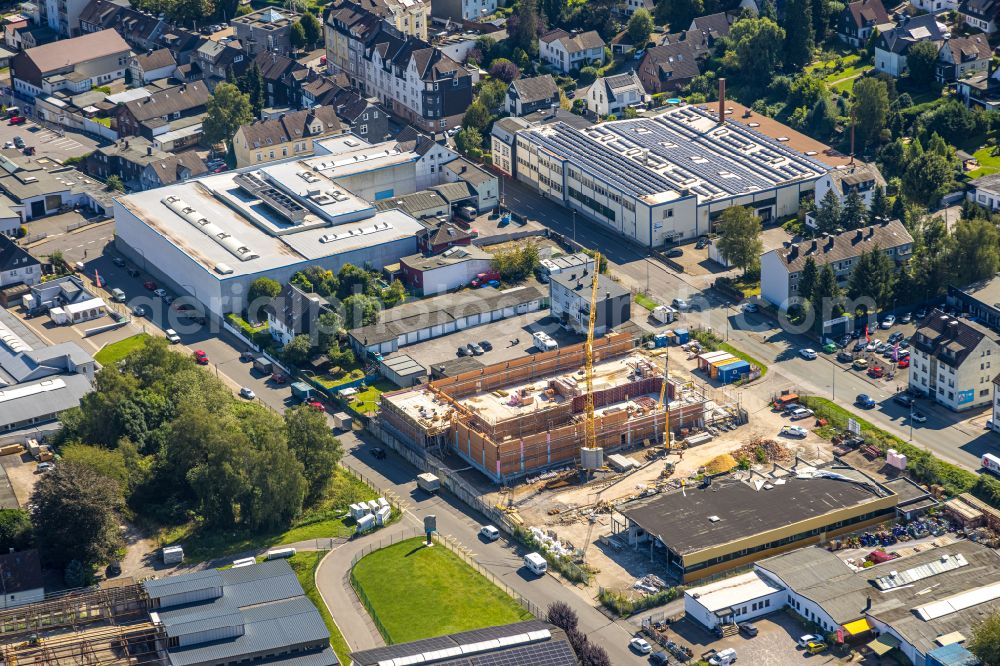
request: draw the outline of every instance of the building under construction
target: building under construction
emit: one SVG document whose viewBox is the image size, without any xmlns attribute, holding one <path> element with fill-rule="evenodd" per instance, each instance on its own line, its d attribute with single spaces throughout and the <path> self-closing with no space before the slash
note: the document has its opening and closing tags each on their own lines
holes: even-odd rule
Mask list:
<svg viewBox="0 0 1000 666">
<path fill-rule="evenodd" d="M 279 560 L 220 571 L 213 569 L 136 583 L 126 578 L 102 588 L 74 591 L 38 602 L 0 611 L 0 666 L 199 666 L 259 662 L 275 665 L 337 666 L 338 662 L 329 645 L 329 633 L 315 606 L 306 597 L 288 562 Z"/>
<path fill-rule="evenodd" d="M 433 450 L 449 448 L 496 482 L 503 482 L 550 468 L 579 463 L 586 436 L 585 344 L 580 344 L 484 367 L 402 391 L 382 395 L 379 426 L 410 445 Z M 637 338 L 616 332 L 593 342 L 593 392 L 596 444 L 606 451 L 664 441 L 667 420 L 660 399 L 664 378 L 663 362 L 640 352 Z M 703 392 L 686 389 L 672 378 L 668 379 L 664 397 L 669 409 L 669 429 L 674 433 L 704 425 L 706 402 Z"/>
</svg>

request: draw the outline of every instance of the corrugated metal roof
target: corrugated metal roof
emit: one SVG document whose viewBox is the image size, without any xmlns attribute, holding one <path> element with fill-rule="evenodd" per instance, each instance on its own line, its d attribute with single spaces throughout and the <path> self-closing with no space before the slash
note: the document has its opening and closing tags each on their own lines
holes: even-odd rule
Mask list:
<svg viewBox="0 0 1000 666">
<path fill-rule="evenodd" d="M 202 571 L 159 579 L 145 581 L 144 586 L 148 594 L 154 598 L 187 593 L 213 587 L 221 587 L 224 583 L 219 571 L 211 569 Z"/>
</svg>

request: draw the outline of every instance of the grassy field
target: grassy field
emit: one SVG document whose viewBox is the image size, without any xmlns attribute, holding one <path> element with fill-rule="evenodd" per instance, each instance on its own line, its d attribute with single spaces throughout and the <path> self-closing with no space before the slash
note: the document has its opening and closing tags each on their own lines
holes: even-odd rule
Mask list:
<svg viewBox="0 0 1000 666">
<path fill-rule="evenodd" d="M 966 174 L 968 178 L 972 179 L 1000 172 L 1000 152 L 988 145 L 973 153 L 973 155 L 980 165 L 978 169 L 971 171 Z"/>
<path fill-rule="evenodd" d="M 635 296 L 635 302 L 647 310 L 651 311 L 659 305 L 654 300 L 642 294 L 637 293 Z"/>
<path fill-rule="evenodd" d="M 338 468 L 332 479 L 325 496 L 317 505 L 308 509 L 285 531 L 268 534 L 250 534 L 238 531 L 222 531 L 215 529 L 205 529 L 198 523 L 193 522 L 161 531 L 159 540 L 163 545 L 176 544 L 183 545 L 186 559 L 192 562 L 200 562 L 251 550 L 255 550 L 307 540 L 350 536 L 354 531 L 354 521 L 344 515 L 350 504 L 375 498 L 376 494 L 360 480 L 342 468 Z"/>
<path fill-rule="evenodd" d="M 322 551 L 298 552 L 288 560 L 294 571 L 306 595 L 318 609 L 331 635 L 330 643 L 341 664 L 351 664 L 349 655 L 350 649 L 333 620 L 328 609 L 316 587 L 315 580 L 315 571 L 326 552 Z"/>
<path fill-rule="evenodd" d="M 367 597 L 387 634 L 387 643 L 399 643 L 529 619 L 530 615 L 512 599 L 443 546 L 425 548 L 421 538 L 414 538 L 376 551 L 360 560 L 352 572 L 352 578 Z"/>
<path fill-rule="evenodd" d="M 371 414 L 378 411 L 381 393 L 397 389 L 398 387 L 386 380 L 379 380 L 373 384 L 369 384 L 366 389 L 351 397 L 350 407 L 356 411 L 363 414 Z"/>
<path fill-rule="evenodd" d="M 95 354 L 94 358 L 102 365 L 106 366 L 115 364 L 126 357 L 131 352 L 144 347 L 150 336 L 145 333 L 141 333 L 107 345 Z"/>
</svg>

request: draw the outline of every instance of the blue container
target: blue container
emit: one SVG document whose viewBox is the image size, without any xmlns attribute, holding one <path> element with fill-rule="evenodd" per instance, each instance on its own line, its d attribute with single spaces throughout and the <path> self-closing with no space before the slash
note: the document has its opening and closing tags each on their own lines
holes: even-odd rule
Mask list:
<svg viewBox="0 0 1000 666">
<path fill-rule="evenodd" d="M 666 334 L 661 333 L 654 336 L 654 342 L 656 348 L 665 347 L 668 345 L 668 338 Z"/>
<path fill-rule="evenodd" d="M 750 365 L 747 361 L 741 360 L 737 360 L 719 367 L 717 377 L 720 382 L 724 384 L 732 383 L 749 374 L 750 370 Z"/>
<path fill-rule="evenodd" d="M 674 329 L 674 332 L 677 337 L 677 344 L 682 345 L 688 343 L 689 339 L 689 333 L 687 329 Z"/>
</svg>

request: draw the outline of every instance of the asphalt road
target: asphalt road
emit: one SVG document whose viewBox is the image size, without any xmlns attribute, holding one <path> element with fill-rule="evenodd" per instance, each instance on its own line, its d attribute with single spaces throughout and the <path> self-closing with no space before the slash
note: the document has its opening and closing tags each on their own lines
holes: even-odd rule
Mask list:
<svg viewBox="0 0 1000 666">
<path fill-rule="evenodd" d="M 505 179 L 503 189 L 506 205 L 514 211 L 535 220 L 589 248 L 601 251 L 612 265 L 611 269 L 638 290 L 645 290 L 664 304 L 676 297 L 685 298 L 697 305 L 697 311 L 683 315 L 682 323 L 689 327 L 710 327 L 729 339 L 730 343 L 766 364 L 769 369 L 765 387 L 751 385 L 739 391 L 766 392 L 788 388 L 829 398 L 862 414 L 865 419 L 905 439 L 910 439 L 909 411 L 890 400 L 898 388 L 906 388 L 905 370 L 892 381 L 870 379 L 821 353 L 817 360 L 808 361 L 797 356 L 797 349 L 817 346 L 815 341 L 804 336 L 777 328 L 772 321 L 758 315 L 745 315 L 731 302 L 712 290 L 700 290 L 690 282 L 690 276 L 676 273 L 658 260 L 650 259 L 645 249 L 628 243 L 619 236 L 579 215 L 575 216 L 518 181 Z M 989 409 L 957 415 L 929 400 L 919 400 L 917 406 L 928 418 L 924 424 L 913 424 L 912 441 L 943 459 L 977 471 L 983 452 L 1000 453 L 1000 434 L 984 430 Z M 853 405 L 856 395 L 866 393 L 877 401 L 876 408 L 865 410 Z"/>
</svg>

